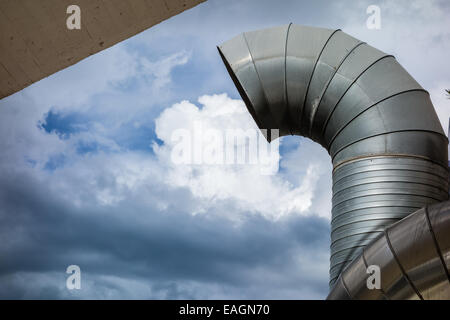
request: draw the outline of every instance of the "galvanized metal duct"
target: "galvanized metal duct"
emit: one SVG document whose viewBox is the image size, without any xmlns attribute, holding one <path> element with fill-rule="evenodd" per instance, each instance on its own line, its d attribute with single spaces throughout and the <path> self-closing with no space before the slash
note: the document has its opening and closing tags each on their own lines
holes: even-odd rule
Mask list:
<svg viewBox="0 0 450 320">
<path fill-rule="evenodd" d="M 350 262 L 359 255 L 364 247 L 383 233 L 386 227 L 427 205 L 448 199 L 448 167 L 447 140 L 427 92 L 402 67 L 392 55 L 388 55 L 340 31 L 289 24 L 264 30 L 243 33 L 218 47 L 221 56 L 244 102 L 260 129 L 280 129 L 279 136 L 293 134 L 305 136 L 321 144 L 331 155 L 333 166 L 333 196 L 330 271 L 330 286 L 333 286 L 339 275 Z M 266 140 L 271 141 L 270 130 Z"/>
<path fill-rule="evenodd" d="M 370 245 L 363 249 L 362 254 L 358 257 L 343 271 L 327 299 L 450 299 L 450 278 L 449 274 L 450 266 L 450 201 L 448 201 L 420 209 L 402 220 L 387 228 L 385 232 L 377 237 Z M 367 282 L 368 277 L 367 270 L 370 265 L 377 265 L 380 269 L 380 288 L 369 289 Z"/>
</svg>

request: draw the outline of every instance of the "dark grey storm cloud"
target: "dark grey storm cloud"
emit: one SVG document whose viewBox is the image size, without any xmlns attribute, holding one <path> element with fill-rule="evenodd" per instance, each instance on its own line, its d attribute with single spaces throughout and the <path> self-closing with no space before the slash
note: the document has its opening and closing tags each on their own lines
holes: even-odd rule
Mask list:
<svg viewBox="0 0 450 320">
<path fill-rule="evenodd" d="M 101 281 L 102 277 L 110 276 L 137 281 L 153 290 L 140 298 L 209 298 L 220 295 L 207 289 L 185 295 L 178 292 L 177 283 L 187 281 L 203 285 L 223 286 L 243 297 L 250 296 L 254 298 L 306 298 L 304 291 L 309 291 L 312 297 L 326 296 L 327 285 L 319 276 L 313 277 L 309 270 L 301 270 L 304 266 L 294 259 L 300 252 L 311 257 L 310 266 L 323 263 L 322 257 L 314 252 L 326 252 L 329 244 L 329 222 L 325 219 L 310 217 L 294 217 L 276 224 L 257 216 L 249 216 L 242 225 L 236 226 L 226 219 L 207 215 L 193 216 L 183 208 L 171 206 L 162 211 L 150 206 L 143 206 L 138 199 L 131 198 L 112 209 L 93 206 L 80 210 L 60 200 L 57 195 L 25 173 L 11 172 L 3 175 L 0 187 L 0 232 L 1 236 L 0 255 L 3 259 L 0 268 L 0 298 L 61 298 L 69 295 L 65 285 L 65 269 L 68 265 L 75 264 L 80 266 L 83 278 L 92 279 L 91 286 L 76 293 L 81 297 L 104 298 L 101 293 L 110 286 L 118 286 L 114 281 Z M 152 188 L 149 197 L 187 198 L 184 202 L 195 201 L 187 192 L 177 191 L 170 193 Z M 215 210 L 227 211 L 238 210 L 228 203 L 218 204 Z M 279 282 L 269 280 L 274 274 L 286 279 Z M 128 298 L 120 289 L 113 298 Z M 269 291 L 251 292 L 253 287 L 264 287 Z M 161 296 L 152 291 L 160 292 L 167 289 L 167 293 Z M 41 282 L 44 278 L 48 280 L 44 287 Z M 21 278 L 21 274 L 26 275 L 26 282 Z M 139 218 L 135 221 L 130 216 Z"/>
</svg>

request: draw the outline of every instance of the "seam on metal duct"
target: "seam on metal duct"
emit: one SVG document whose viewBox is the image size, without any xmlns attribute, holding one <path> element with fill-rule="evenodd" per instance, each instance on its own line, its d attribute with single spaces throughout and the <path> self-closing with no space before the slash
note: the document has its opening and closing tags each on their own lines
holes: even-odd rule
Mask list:
<svg viewBox="0 0 450 320">
<path fill-rule="evenodd" d="M 351 295 L 349 290 L 348 289 L 346 284 L 345 283 L 343 278 L 340 278 L 340 282 L 342 283 L 342 287 L 343 287 L 346 293 L 350 299 L 353 299 Z"/>
<path fill-rule="evenodd" d="M 367 44 L 364 42 L 359 42 L 349 51 L 339 63 L 337 67 L 334 71 L 332 76 L 328 80 L 321 94 L 316 106 L 312 111 L 311 115 L 311 119 L 309 123 L 309 128 L 308 132 L 309 136 L 312 136 L 312 128 L 315 120 L 315 116 L 317 112 L 317 110 L 321 104 L 323 98 L 330 84 L 334 78 L 339 69 L 346 60 L 355 50 L 355 49 L 364 44 Z"/>
<path fill-rule="evenodd" d="M 402 265 L 399 260 L 395 251 L 393 248 L 390 240 L 387 231 L 385 231 L 384 234 L 387 244 L 400 270 L 403 275 L 403 276 L 407 281 L 410 286 L 414 291 L 417 296 L 418 296 L 420 300 L 424 300 L 422 296 L 416 287 L 412 282 L 408 275 L 405 271 Z"/>
<path fill-rule="evenodd" d="M 371 108 L 375 107 L 380 104 L 380 103 L 395 97 L 402 94 L 417 91 L 425 92 L 428 93 L 426 90 L 422 89 L 410 89 L 412 90 L 407 90 L 394 94 L 382 99 L 371 105 L 362 111 L 352 118 L 343 126 L 338 130 L 335 133 L 328 144 L 327 143 L 326 149 L 330 149 L 332 145 L 335 140 L 344 129 L 351 123 L 356 120 L 357 120 L 357 118 L 363 114 Z M 384 134 L 394 132 L 400 132 L 398 131 L 391 131 L 389 132 L 385 132 L 381 133 Z M 348 146 L 344 146 L 341 150 L 347 147 Z M 325 132 L 327 127 L 325 125 Z M 362 139 L 361 140 L 365 139 L 369 137 L 367 137 Z M 340 150 L 339 150 L 335 152 L 338 153 Z M 406 131 L 408 130 L 403 130 Z M 434 131 L 429 131 L 432 132 Z"/>
<path fill-rule="evenodd" d="M 284 96 L 285 102 L 288 106 L 289 104 L 288 100 L 287 87 L 287 77 L 286 73 L 287 65 L 286 61 L 287 55 L 287 49 L 288 43 L 289 33 L 292 23 L 289 23 L 287 30 L 286 37 L 285 45 L 284 58 Z M 289 124 L 289 132 L 292 136 L 293 135 L 292 126 L 293 125 Z"/>
<path fill-rule="evenodd" d="M 262 86 L 262 83 L 261 78 L 259 74 L 258 70 L 256 67 L 253 56 L 250 50 L 248 50 L 250 55 L 250 58 L 255 69 L 256 74 L 259 81 L 260 86 Z M 263 91 L 264 98 L 267 105 L 269 104 L 269 102 L 265 91 L 263 89 L 262 93 Z M 243 37 L 244 38 L 247 48 L 249 48 L 248 41 L 246 36 L 244 32 Z"/>
<path fill-rule="evenodd" d="M 300 124 L 302 123 L 303 119 L 303 114 L 305 109 L 305 105 L 306 99 L 308 95 L 310 86 L 319 61 L 324 51 L 332 37 L 338 32 L 342 30 L 341 29 L 337 29 L 332 32 L 322 48 L 320 52 L 315 61 L 314 66 L 307 85 L 306 90 L 301 106 L 301 108 L 299 108 L 299 115 L 298 120 Z"/>
<path fill-rule="evenodd" d="M 447 269 L 439 244 L 437 240 L 431 224 L 431 222 L 429 217 L 428 206 L 424 207 L 425 212 L 425 216 L 428 228 L 434 243 L 436 251 L 440 260 L 442 264 L 442 266 L 449 282 L 450 284 L 450 275 L 448 270 Z"/>
<path fill-rule="evenodd" d="M 343 93 L 337 102 L 335 103 L 330 112 L 324 123 L 320 136 L 323 136 L 327 127 L 329 121 L 334 112 L 336 107 L 347 92 L 356 81 L 370 68 L 381 60 L 391 57 L 394 58 L 394 56 L 392 55 L 385 55 L 380 58 L 379 58 L 372 63 L 357 76 L 350 85 Z"/>
</svg>

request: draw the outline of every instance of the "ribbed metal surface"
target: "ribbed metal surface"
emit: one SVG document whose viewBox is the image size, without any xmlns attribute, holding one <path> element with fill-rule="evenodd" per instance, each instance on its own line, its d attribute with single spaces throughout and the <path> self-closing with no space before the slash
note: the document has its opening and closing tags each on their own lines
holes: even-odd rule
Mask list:
<svg viewBox="0 0 450 320">
<path fill-rule="evenodd" d="M 448 196 L 448 173 L 443 167 L 423 159 L 408 157 L 372 157 L 348 162 L 336 168 L 333 173 L 333 181 L 331 251 L 330 284 L 334 282 L 347 264 L 361 253 L 361 249 L 382 233 L 388 226 L 430 203 L 446 200 Z"/>
<path fill-rule="evenodd" d="M 391 55 L 386 54 L 338 30 L 333 30 L 300 26 L 290 24 L 269 29 L 244 33 L 226 42 L 218 48 L 224 62 L 249 111 L 261 129 L 280 129 L 280 135 L 297 134 L 308 137 L 319 143 L 327 149 L 333 161 L 333 200 L 330 275 L 330 286 L 334 284 L 340 273 L 356 256 L 388 226 L 427 204 L 448 199 L 448 167 L 447 141 L 428 94 Z"/>
<path fill-rule="evenodd" d="M 427 300 L 434 299 L 450 299 L 450 233 L 450 201 L 424 207 L 391 226 L 387 227 L 385 232 L 379 234 L 377 238 L 364 249 L 342 273 L 337 280 L 333 289 L 329 294 L 328 299 L 419 299 Z M 368 289 L 366 282 L 368 277 L 367 268 L 370 264 L 380 266 L 380 289 Z"/>
</svg>

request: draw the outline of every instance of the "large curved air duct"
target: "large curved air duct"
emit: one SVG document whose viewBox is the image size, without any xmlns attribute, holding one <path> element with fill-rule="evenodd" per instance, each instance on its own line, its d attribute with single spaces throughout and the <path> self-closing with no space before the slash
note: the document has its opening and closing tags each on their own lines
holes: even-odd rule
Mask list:
<svg viewBox="0 0 450 320">
<path fill-rule="evenodd" d="M 361 254 L 364 247 L 384 234 L 387 227 L 425 206 L 448 199 L 448 142 L 434 109 L 427 91 L 422 88 L 394 58 L 340 31 L 289 24 L 264 30 L 243 33 L 218 47 L 221 56 L 239 92 L 254 120 L 261 129 L 279 129 L 279 135 L 301 135 L 320 143 L 330 154 L 333 165 L 332 232 L 331 236 L 330 287 L 333 287 L 342 271 Z M 270 130 L 267 139 L 271 142 Z"/>
</svg>

